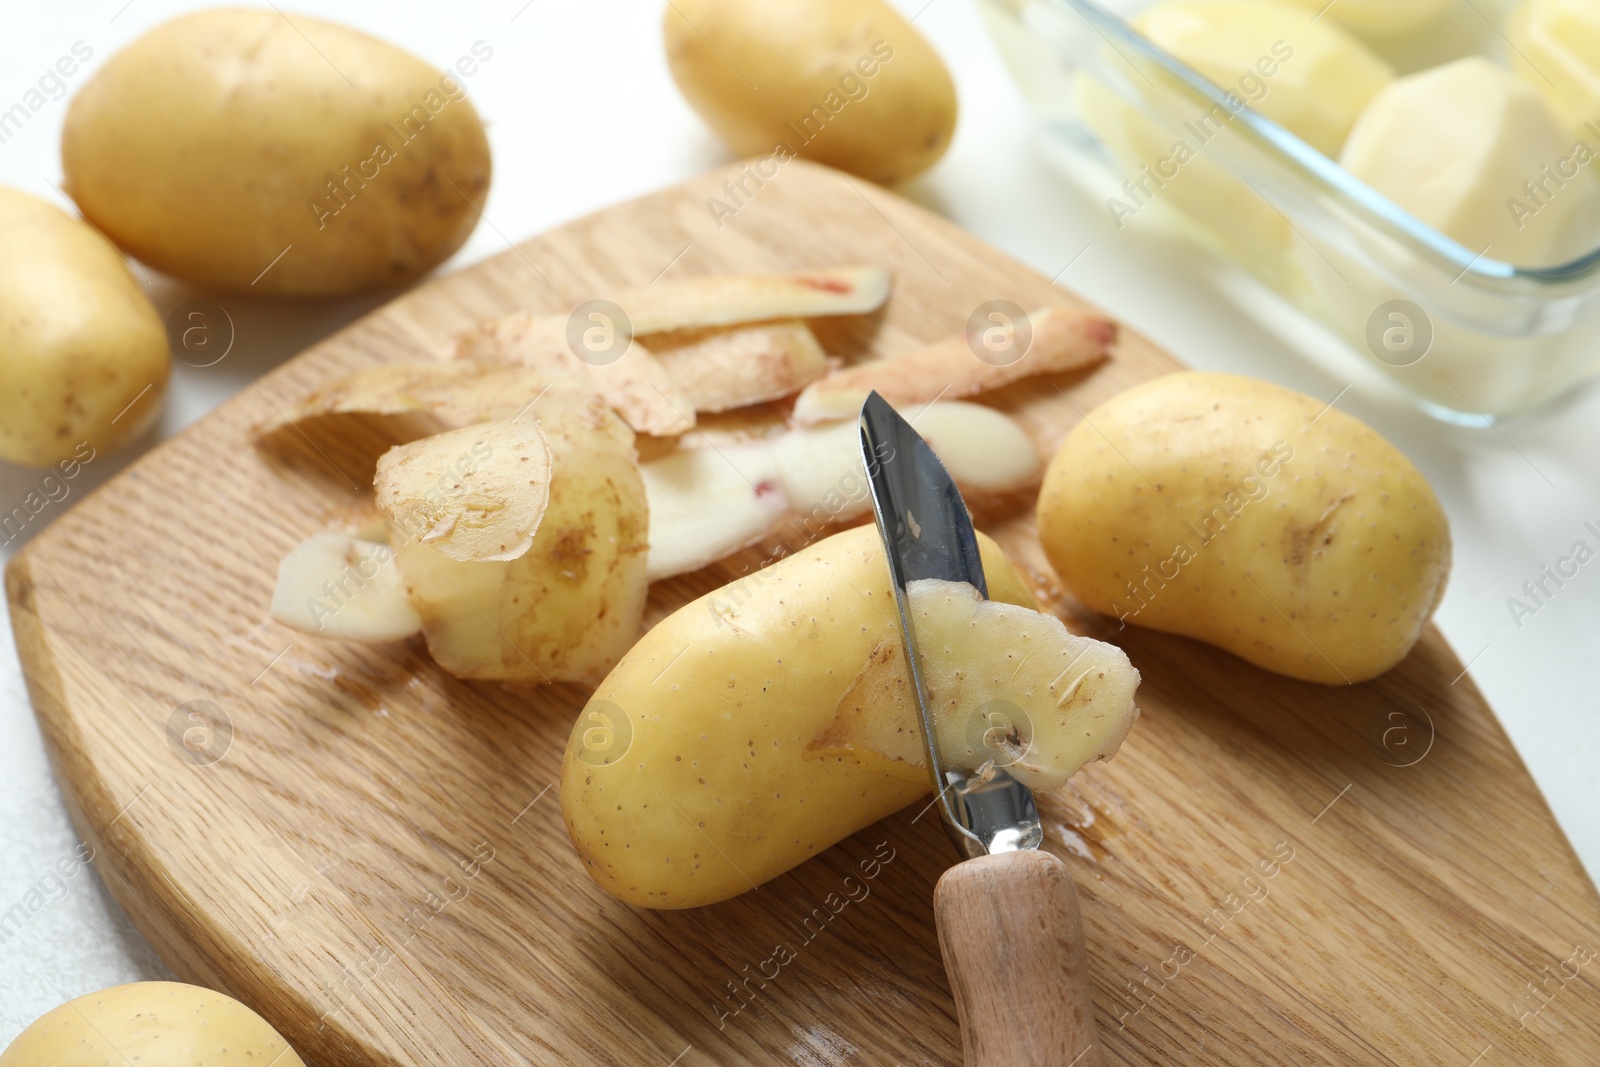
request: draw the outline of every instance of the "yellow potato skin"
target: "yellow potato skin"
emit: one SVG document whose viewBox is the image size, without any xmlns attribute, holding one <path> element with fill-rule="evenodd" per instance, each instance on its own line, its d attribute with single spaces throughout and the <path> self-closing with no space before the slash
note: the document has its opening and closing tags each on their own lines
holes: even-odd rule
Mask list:
<svg viewBox="0 0 1600 1067">
<path fill-rule="evenodd" d="M 49 1012 L 27 1027 L 0 1056 L 0 1067 L 126 1067 L 130 1064 L 180 1067 L 305 1067 L 302 1059 L 264 1019 L 238 1001 L 210 989 L 170 982 L 145 982 L 119 986 L 82 996 Z"/>
<path fill-rule="evenodd" d="M 432 546 L 406 540 L 397 549 L 398 564 L 434 660 L 456 677 L 490 679 L 529 685 L 553 682 L 598 683 L 629 648 L 640 628 L 647 597 L 648 504 L 638 466 L 634 434 L 601 397 L 578 383 L 557 379 L 524 404 L 518 392 L 507 393 L 507 409 L 524 409 L 538 420 L 553 453 L 549 501 L 527 553 L 509 562 L 450 560 Z"/>
<path fill-rule="evenodd" d="M 830 538 L 680 609 L 646 633 L 602 683 L 576 723 L 563 765 L 560 800 L 568 831 L 589 872 L 606 891 L 627 903 L 650 908 L 686 908 L 722 901 L 763 883 L 928 792 L 927 771 L 871 752 L 806 752 L 834 720 L 839 702 L 879 647 L 896 649 L 901 641 L 897 612 L 876 527 L 865 525 Z M 1034 597 L 994 542 L 978 535 L 991 598 L 1035 609 Z"/>
<path fill-rule="evenodd" d="M 1366 680 L 1386 671 L 1406 657 L 1443 594 L 1452 557 L 1448 520 L 1431 487 L 1405 456 L 1365 424 L 1311 397 L 1250 378 L 1200 372 L 1169 375 L 1128 390 L 1089 414 L 1065 439 L 1047 470 L 1038 503 L 1038 531 L 1045 553 L 1068 591 L 1088 607 L 1131 623 L 1207 641 L 1267 670 L 1328 685 Z"/>
<path fill-rule="evenodd" d="M 338 295 L 407 283 L 443 261 L 467 239 L 478 217 L 490 180 L 490 148 L 471 101 L 441 92 L 440 71 L 391 45 L 346 27 L 297 14 L 290 20 L 268 8 L 259 10 L 219 9 L 185 15 L 156 27 L 111 58 L 72 101 L 63 129 L 62 154 L 67 190 L 92 222 L 124 249 L 154 267 L 212 290 L 305 296 Z M 385 163 L 376 149 L 382 143 L 393 157 Z"/>
<path fill-rule="evenodd" d="M 170 372 L 170 354 L 164 325 L 119 253 L 88 226 L 42 200 L 0 186 L 0 459 L 42 467 L 74 454 L 85 441 L 94 452 L 112 450 L 145 430 L 158 414 Z"/>
<path fill-rule="evenodd" d="M 665 10 L 663 31 L 669 67 L 686 100 L 737 154 L 777 156 L 780 163 L 795 154 L 888 185 L 931 167 L 947 150 L 957 121 L 955 85 L 937 52 L 896 10 L 879 0 L 675 0 Z"/>
</svg>

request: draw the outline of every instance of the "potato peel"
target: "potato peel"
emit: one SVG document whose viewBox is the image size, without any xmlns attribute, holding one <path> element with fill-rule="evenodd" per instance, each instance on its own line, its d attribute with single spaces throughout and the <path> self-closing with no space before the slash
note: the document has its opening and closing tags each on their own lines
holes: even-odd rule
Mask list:
<svg viewBox="0 0 1600 1067">
<path fill-rule="evenodd" d="M 443 430 L 513 416 L 543 391 L 549 378 L 524 367 L 474 363 L 415 362 L 383 365 L 359 370 L 324 385 L 291 407 L 262 433 L 312 417 L 342 414 L 396 415 L 424 412 L 436 415 Z"/>
<path fill-rule="evenodd" d="M 365 641 L 399 640 L 417 632 L 423 623 L 410 602 L 390 545 L 340 533 L 329 532 L 314 535 L 295 547 L 280 563 L 270 611 L 275 620 L 298 631 L 323 637 Z"/>
<path fill-rule="evenodd" d="M 811 539 L 828 527 L 853 522 L 871 511 L 860 447 L 859 429 L 852 421 L 795 428 L 769 436 L 704 448 L 681 448 L 641 465 L 651 513 L 649 572 L 652 581 L 698 569 L 791 526 Z M 1000 411 L 970 403 L 942 402 L 929 405 L 917 418 L 917 427 L 927 429 L 927 440 L 967 496 L 974 501 L 1003 502 L 1037 484 L 1043 467 L 1036 447 L 1021 426 Z"/>
<path fill-rule="evenodd" d="M 675 330 L 722 326 L 768 320 L 863 314 L 877 310 L 888 298 L 891 287 L 891 272 L 881 267 L 857 266 L 773 275 L 729 275 L 666 281 L 613 293 L 610 298 L 629 316 L 635 336 Z"/>
<path fill-rule="evenodd" d="M 1120 648 L 1069 632 L 1056 616 L 981 597 L 970 584 L 921 579 L 908 586 L 908 606 L 923 663 L 942 758 L 948 767 L 979 775 L 1000 766 L 1037 792 L 1057 789 L 1088 762 L 1112 758 L 1139 715 L 1133 700 L 1140 678 Z M 838 703 L 837 715 L 807 748 L 812 755 L 875 753 L 892 761 L 886 771 L 909 780 L 926 775 L 926 757 L 904 653 L 898 641 L 881 641 Z"/>
<path fill-rule="evenodd" d="M 1115 323 L 1098 315 L 1061 307 L 1048 307 L 1026 315 L 1030 337 L 1024 353 L 1009 362 L 991 362 L 977 354 L 985 350 L 985 334 L 959 334 L 912 351 L 842 368 L 807 386 L 796 401 L 795 421 L 809 423 L 854 417 L 868 393 L 875 390 L 896 406 L 930 402 L 941 397 L 952 399 L 997 389 L 1026 377 L 1077 369 L 1105 359 L 1118 334 Z M 1016 342 L 1018 331 L 1015 325 L 1003 331 L 1002 347 Z"/>
<path fill-rule="evenodd" d="M 526 417 L 537 418 L 553 457 L 549 499 L 531 549 L 511 562 L 461 562 L 446 557 L 434 546 L 413 541 L 398 547 L 398 562 L 434 660 L 454 676 L 530 684 L 553 682 L 598 683 L 638 637 L 647 595 L 645 563 L 649 519 L 631 431 L 600 395 L 578 381 L 558 380 L 530 407 Z"/>
<path fill-rule="evenodd" d="M 525 414 L 519 418 L 464 427 L 393 448 L 380 457 L 374 484 L 377 504 L 403 539 L 432 547 L 450 559 L 465 562 L 514 561 L 529 551 L 549 503 L 552 468 L 551 450 L 536 418 Z"/>
<path fill-rule="evenodd" d="M 664 437 L 682 434 L 693 428 L 695 404 L 647 347 L 635 340 L 614 360 L 603 364 L 584 359 L 572 352 L 567 338 L 568 316 L 542 316 L 522 312 L 482 322 L 472 329 L 457 336 L 454 356 L 461 361 L 522 366 L 546 375 L 560 375 L 584 381 L 601 394 L 635 431 Z"/>
<path fill-rule="evenodd" d="M 707 330 L 692 330 L 652 335 L 648 342 L 669 375 L 677 382 L 696 411 L 716 413 L 756 404 L 792 394 L 828 371 L 827 357 L 809 328 L 797 319 Z"/>
</svg>

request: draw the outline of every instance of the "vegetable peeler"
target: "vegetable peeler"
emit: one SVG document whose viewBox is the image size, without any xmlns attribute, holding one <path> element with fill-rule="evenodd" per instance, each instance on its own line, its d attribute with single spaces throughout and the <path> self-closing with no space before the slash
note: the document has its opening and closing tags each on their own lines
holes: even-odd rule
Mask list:
<svg viewBox="0 0 1600 1067">
<path fill-rule="evenodd" d="M 993 761 L 974 772 L 948 766 L 942 757 L 908 601 L 907 585 L 922 578 L 968 583 L 987 599 L 988 591 L 976 537 L 966 505 L 942 463 L 916 431 L 875 391 L 860 410 L 860 439 L 873 505 L 896 599 L 927 764 L 943 824 L 961 859 L 936 883 L 935 910 L 941 951 L 957 1006 L 966 1067 L 1102 1067 L 1090 996 L 1078 899 L 1069 873 L 1060 859 L 1039 849 L 1044 833 L 1032 791 Z"/>
</svg>

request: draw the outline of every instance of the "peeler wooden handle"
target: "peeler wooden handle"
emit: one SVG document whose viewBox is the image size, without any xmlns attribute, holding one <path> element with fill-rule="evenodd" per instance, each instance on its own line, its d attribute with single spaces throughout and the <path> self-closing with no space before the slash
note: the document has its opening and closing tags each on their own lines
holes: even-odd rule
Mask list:
<svg viewBox="0 0 1600 1067">
<path fill-rule="evenodd" d="M 1072 878 L 1060 859 L 1043 851 L 1024 850 L 979 857 L 956 864 L 941 877 L 935 891 L 935 910 L 942 955 L 955 998 L 963 1041 L 965 1067 L 1103 1067 L 1088 982 L 1079 906 Z"/>
</svg>

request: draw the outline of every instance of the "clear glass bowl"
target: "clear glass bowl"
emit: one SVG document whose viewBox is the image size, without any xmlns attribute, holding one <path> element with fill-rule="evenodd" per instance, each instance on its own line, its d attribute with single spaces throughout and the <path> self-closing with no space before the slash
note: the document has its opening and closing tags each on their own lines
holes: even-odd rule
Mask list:
<svg viewBox="0 0 1600 1067">
<path fill-rule="evenodd" d="M 1120 224 L 1141 211 L 1175 209 L 1192 230 L 1274 290 L 1340 334 L 1360 357 L 1385 372 L 1428 413 L 1451 422 L 1482 425 L 1545 405 L 1600 372 L 1600 249 L 1559 267 L 1523 268 L 1487 258 L 1455 242 L 1392 203 L 1286 129 L 1246 106 L 1229 120 L 1203 120 L 1229 104 L 1225 91 L 1137 33 L 1127 21 L 1150 0 L 978 0 L 989 26 L 1014 75 L 1069 161 L 1098 160 L 1098 175 L 1088 178 L 1074 165 L 1067 169 L 1100 196 L 1113 192 Z M 1476 51 L 1492 54 L 1505 43 L 1496 24 L 1507 12 L 1484 0 L 1457 5 L 1467 23 L 1426 31 L 1420 40 L 1379 50 L 1402 73 Z M 1203 141 L 1203 149 L 1182 164 L 1178 180 L 1156 181 L 1178 165 L 1162 160 L 1177 140 Z"/>
</svg>

